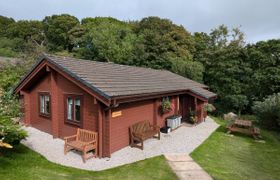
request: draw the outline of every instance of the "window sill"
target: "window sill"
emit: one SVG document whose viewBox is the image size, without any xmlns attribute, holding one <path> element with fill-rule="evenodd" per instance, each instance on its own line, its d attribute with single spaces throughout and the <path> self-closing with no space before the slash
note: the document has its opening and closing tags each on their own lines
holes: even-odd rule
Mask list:
<svg viewBox="0 0 280 180">
<path fill-rule="evenodd" d="M 66 120 L 65 123 L 66 124 L 74 126 L 81 127 L 81 122 L 76 121 L 72 121 Z"/>
<path fill-rule="evenodd" d="M 39 113 L 39 116 L 47 119 L 50 119 L 50 114 L 45 114 Z"/>
</svg>

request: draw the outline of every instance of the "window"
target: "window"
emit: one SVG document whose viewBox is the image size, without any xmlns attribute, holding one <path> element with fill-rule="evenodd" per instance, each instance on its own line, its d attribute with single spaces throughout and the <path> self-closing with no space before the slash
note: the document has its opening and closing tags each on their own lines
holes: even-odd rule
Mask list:
<svg viewBox="0 0 280 180">
<path fill-rule="evenodd" d="M 66 122 L 73 124 L 79 125 L 82 119 L 81 105 L 81 96 L 73 95 L 67 95 L 66 98 Z"/>
<path fill-rule="evenodd" d="M 40 115 L 48 117 L 50 116 L 50 97 L 49 93 L 39 93 L 39 109 Z"/>
</svg>

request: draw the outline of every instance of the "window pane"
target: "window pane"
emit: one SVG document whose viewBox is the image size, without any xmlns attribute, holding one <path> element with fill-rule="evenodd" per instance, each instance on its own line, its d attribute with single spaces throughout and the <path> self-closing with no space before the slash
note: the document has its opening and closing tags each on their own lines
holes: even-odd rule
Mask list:
<svg viewBox="0 0 280 180">
<path fill-rule="evenodd" d="M 73 104 L 73 99 L 71 98 L 67 98 L 67 119 L 69 120 L 73 120 L 72 113 L 73 115 L 73 108 L 72 110 Z"/>
<path fill-rule="evenodd" d="M 46 95 L 45 98 L 45 107 L 46 105 L 45 113 L 49 114 L 50 112 L 50 99 L 48 95 Z"/>
<path fill-rule="evenodd" d="M 40 95 L 40 111 L 41 113 L 45 113 L 45 109 L 44 96 L 42 95 Z"/>
<path fill-rule="evenodd" d="M 81 114 L 80 109 L 80 103 L 81 105 L 80 100 L 81 99 L 77 98 L 75 100 L 75 119 L 76 121 L 80 121 L 80 112 Z"/>
</svg>

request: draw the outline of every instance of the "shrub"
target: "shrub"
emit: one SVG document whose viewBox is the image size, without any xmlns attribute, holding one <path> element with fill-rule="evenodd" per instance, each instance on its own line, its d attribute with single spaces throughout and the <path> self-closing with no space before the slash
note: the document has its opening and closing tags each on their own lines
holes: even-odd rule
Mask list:
<svg viewBox="0 0 280 180">
<path fill-rule="evenodd" d="M 18 54 L 10 48 L 0 48 L 0 56 L 11 57 L 16 57 Z"/>
<path fill-rule="evenodd" d="M 25 45 L 25 41 L 23 39 L 19 38 L 10 39 L 5 37 L 0 37 L 0 54 L 1 56 L 14 57 L 18 56 L 20 52 L 22 52 L 23 49 Z"/>
<path fill-rule="evenodd" d="M 21 107 L 20 103 L 18 99 L 15 95 L 12 94 L 12 91 L 7 91 L 9 92 L 4 92 L 2 96 L 0 96 L 0 116 L 1 116 L 17 117 L 21 115 Z"/>
<path fill-rule="evenodd" d="M 22 129 L 20 125 L 14 123 L 10 118 L 4 117 L 0 117 L 0 139 L 4 140 L 2 141 L 11 144 L 17 144 L 23 139 L 28 136 L 26 131 Z"/>
<path fill-rule="evenodd" d="M 280 93 L 279 93 L 267 97 L 263 102 L 255 102 L 253 108 L 252 108 L 257 117 L 258 122 L 268 128 L 273 129 L 280 130 Z"/>
<path fill-rule="evenodd" d="M 20 77 L 24 74 L 25 70 L 25 68 L 20 64 L 13 65 L 11 64 L 5 64 L 4 66 L 0 68 L 0 88 L 1 88 L 5 91 L 9 91 L 20 79 Z"/>
</svg>

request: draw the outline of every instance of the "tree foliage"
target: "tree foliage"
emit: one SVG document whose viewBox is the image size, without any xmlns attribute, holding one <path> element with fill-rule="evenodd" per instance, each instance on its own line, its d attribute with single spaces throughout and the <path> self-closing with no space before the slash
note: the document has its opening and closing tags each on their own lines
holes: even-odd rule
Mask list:
<svg viewBox="0 0 280 180">
<path fill-rule="evenodd" d="M 61 15 L 54 15 L 45 17 L 43 21 L 44 32 L 46 36 L 48 43 L 49 48 L 52 50 L 62 50 L 60 49 L 66 50 L 66 49 L 70 51 L 72 50 L 74 46 L 71 42 L 69 36 L 70 36 L 69 31 L 76 26 L 79 25 L 79 20 L 75 17 L 67 14 L 63 14 Z"/>
<path fill-rule="evenodd" d="M 280 39 L 276 40 L 262 41 L 252 45 L 247 45 L 248 55 L 246 61 L 249 62 L 253 71 L 249 74 L 250 76 L 250 84 L 248 96 L 249 94 L 252 100 L 261 100 L 268 95 L 275 93 L 280 92 Z"/>
<path fill-rule="evenodd" d="M 14 19 L 3 16 L 0 15 L 0 28 L 1 26 L 0 31 L 0 35 L 1 37 L 6 36 L 7 32 L 8 26 L 16 22 L 15 21 Z"/>
<path fill-rule="evenodd" d="M 135 47 L 133 60 L 132 64 L 139 66 L 151 67 L 157 69 L 163 69 L 172 70 L 172 65 L 171 58 L 179 58 L 183 61 L 184 60 L 192 60 L 192 55 L 191 53 L 194 49 L 194 42 L 192 37 L 190 33 L 185 30 L 182 26 L 175 25 L 169 20 L 165 19 L 161 19 L 157 17 L 150 17 L 146 18 L 143 18 L 140 22 L 136 24 L 134 30 L 138 37 L 138 41 Z"/>
<path fill-rule="evenodd" d="M 210 88 L 219 95 L 216 105 L 218 109 L 226 111 L 234 110 L 239 113 L 246 108 L 248 104 L 248 100 L 245 92 L 248 88 L 248 79 L 247 74 L 251 71 L 250 64 L 243 60 L 247 57 L 246 49 L 244 47 L 244 37 L 243 33 L 236 29 L 229 30 L 226 26 L 222 25 L 217 28 L 212 30 L 210 34 L 208 35 L 204 33 L 195 33 L 196 45 L 197 46 L 195 59 L 203 64 L 205 69 L 203 79 L 206 84 L 210 86 Z"/>
<path fill-rule="evenodd" d="M 263 101 L 256 101 L 254 104 L 253 109 L 254 113 L 257 117 L 260 123 L 265 126 L 271 129 L 279 130 L 280 132 L 280 93 L 276 94 L 274 94 L 270 96 L 269 96 Z"/>
<path fill-rule="evenodd" d="M 30 21 L 24 20 L 16 21 L 11 18 L 0 16 L 0 55 L 13 57 L 28 54 L 34 54 L 38 52 L 45 51 L 57 54 L 101 61 L 160 69 L 165 69 L 208 85 L 210 89 L 218 94 L 218 98 L 214 104 L 218 112 L 234 111 L 238 113 L 250 113 L 253 102 L 258 101 L 274 93 L 280 92 L 280 39 L 261 41 L 254 44 L 245 44 L 244 34 L 237 28 L 230 29 L 224 25 L 214 28 L 210 33 L 198 32 L 191 34 L 182 26 L 174 24 L 171 20 L 155 17 L 147 17 L 137 21 L 121 21 L 111 17 L 91 17 L 85 18 L 80 21 L 75 17 L 68 14 L 47 16 L 41 21 Z M 8 67 L 0 75 L 0 86 L 6 90 L 11 87 L 19 76 Z M 19 75 L 24 71 L 15 68 Z"/>
<path fill-rule="evenodd" d="M 92 55 L 91 59 L 108 62 L 113 62 L 121 64 L 128 64 L 128 60 L 132 57 L 132 53 L 136 39 L 136 35 L 133 33 L 132 29 L 128 24 L 109 18 L 108 19 L 102 18 L 102 22 L 100 17 L 95 19 L 93 18 L 86 21 L 87 23 L 84 22 L 83 26 L 85 27 L 87 33 L 84 36 L 84 43 L 78 48 L 84 52 L 82 56 L 87 56 L 87 52 L 91 51 L 90 55 Z"/>
</svg>

